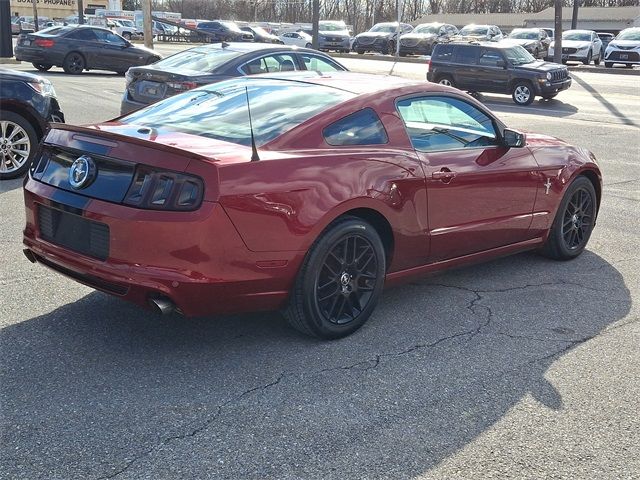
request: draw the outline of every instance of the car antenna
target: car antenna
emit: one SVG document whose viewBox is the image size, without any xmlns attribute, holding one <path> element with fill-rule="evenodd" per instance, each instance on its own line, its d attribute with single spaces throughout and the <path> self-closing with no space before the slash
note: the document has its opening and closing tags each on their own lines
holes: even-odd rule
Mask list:
<svg viewBox="0 0 640 480">
<path fill-rule="evenodd" d="M 254 133 L 252 124 L 252 120 L 250 106 L 248 90 L 248 86 L 245 86 L 245 90 L 249 119 L 251 138 L 251 142 L 252 152 L 251 161 L 258 161 L 260 160 L 257 149 L 255 141 Z"/>
</svg>

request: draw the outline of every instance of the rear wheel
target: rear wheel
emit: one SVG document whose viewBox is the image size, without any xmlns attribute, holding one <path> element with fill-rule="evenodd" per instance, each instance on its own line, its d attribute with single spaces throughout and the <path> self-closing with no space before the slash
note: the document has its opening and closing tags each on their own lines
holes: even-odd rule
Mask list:
<svg viewBox="0 0 640 480">
<path fill-rule="evenodd" d="M 38 136 L 35 130 L 28 120 L 16 113 L 9 111 L 4 111 L 0 120 L 0 180 L 15 178 L 23 175 L 29 167 L 34 156 L 38 142 Z"/>
<path fill-rule="evenodd" d="M 80 53 L 76 52 L 70 52 L 65 58 L 63 64 L 64 73 L 77 75 L 82 73 L 86 67 L 86 64 L 84 58 Z"/>
<path fill-rule="evenodd" d="M 512 98 L 515 103 L 524 106 L 529 105 L 533 102 L 535 98 L 535 94 L 532 86 L 530 82 L 526 81 L 518 81 L 513 85 L 512 94 Z"/>
<path fill-rule="evenodd" d="M 32 63 L 33 67 L 40 71 L 47 71 L 51 69 L 52 67 L 52 65 L 50 64 Z"/>
<path fill-rule="evenodd" d="M 547 240 L 542 250 L 544 255 L 557 260 L 570 260 L 580 255 L 585 248 L 595 224 L 597 201 L 595 190 L 592 183 L 585 176 L 579 176 L 569 186 L 561 202 L 557 212 Z"/>
<path fill-rule="evenodd" d="M 296 280 L 285 315 L 291 326 L 303 333 L 325 339 L 335 339 L 351 334 L 365 323 L 373 311 L 382 291 L 385 274 L 385 251 L 379 235 L 370 224 L 356 217 L 343 217 L 332 224 L 312 246 Z"/>
<path fill-rule="evenodd" d="M 439 78 L 437 82 L 438 83 L 442 85 L 453 87 L 455 87 L 455 85 L 452 77 L 448 75 L 444 75 L 440 77 Z"/>
</svg>

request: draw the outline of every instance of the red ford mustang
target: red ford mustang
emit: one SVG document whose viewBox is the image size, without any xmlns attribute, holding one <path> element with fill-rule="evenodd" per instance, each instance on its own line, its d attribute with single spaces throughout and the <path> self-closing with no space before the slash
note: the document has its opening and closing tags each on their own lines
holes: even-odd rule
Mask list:
<svg viewBox="0 0 640 480">
<path fill-rule="evenodd" d="M 370 75 L 308 73 L 285 77 L 272 76 L 235 79 L 193 90 L 110 122 L 83 128 L 59 124 L 49 132 L 25 182 L 26 224 L 24 239 L 26 256 L 82 283 L 142 305 L 192 315 L 282 308 L 291 325 L 303 332 L 326 339 L 348 335 L 361 326 L 371 314 L 385 285 L 420 274 L 530 249 L 539 249 L 554 259 L 572 259 L 583 251 L 595 224 L 602 189 L 600 172 L 592 153 L 552 137 L 520 133 L 509 129 L 480 103 L 460 91 L 435 84 Z"/>
</svg>

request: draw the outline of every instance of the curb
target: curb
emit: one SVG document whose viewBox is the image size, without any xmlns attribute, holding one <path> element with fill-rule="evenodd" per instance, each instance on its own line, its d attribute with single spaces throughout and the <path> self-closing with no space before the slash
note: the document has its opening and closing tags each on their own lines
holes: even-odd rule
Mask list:
<svg viewBox="0 0 640 480">
<path fill-rule="evenodd" d="M 0 64 L 20 64 L 21 62 L 12 57 L 8 58 L 4 57 L 2 58 L 0 58 Z"/>
</svg>

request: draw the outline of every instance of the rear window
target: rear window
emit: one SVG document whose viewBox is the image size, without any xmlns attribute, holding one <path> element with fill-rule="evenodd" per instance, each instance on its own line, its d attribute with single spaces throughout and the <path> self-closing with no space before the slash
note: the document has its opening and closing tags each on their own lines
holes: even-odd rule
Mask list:
<svg viewBox="0 0 640 480">
<path fill-rule="evenodd" d="M 205 47 L 197 47 L 173 55 L 154 64 L 160 68 L 177 68 L 203 72 L 210 72 L 227 62 L 243 54 L 229 49 Z"/>
<path fill-rule="evenodd" d="M 139 125 L 191 134 L 249 146 L 251 142 L 251 132 L 247 104 L 247 90 L 251 109 L 251 117 L 256 144 L 263 145 L 325 110 L 344 101 L 354 97 L 353 93 L 319 85 L 269 79 L 252 80 L 243 78 L 221 82 L 192 90 L 147 107 L 121 119 L 123 123 Z"/>
</svg>

